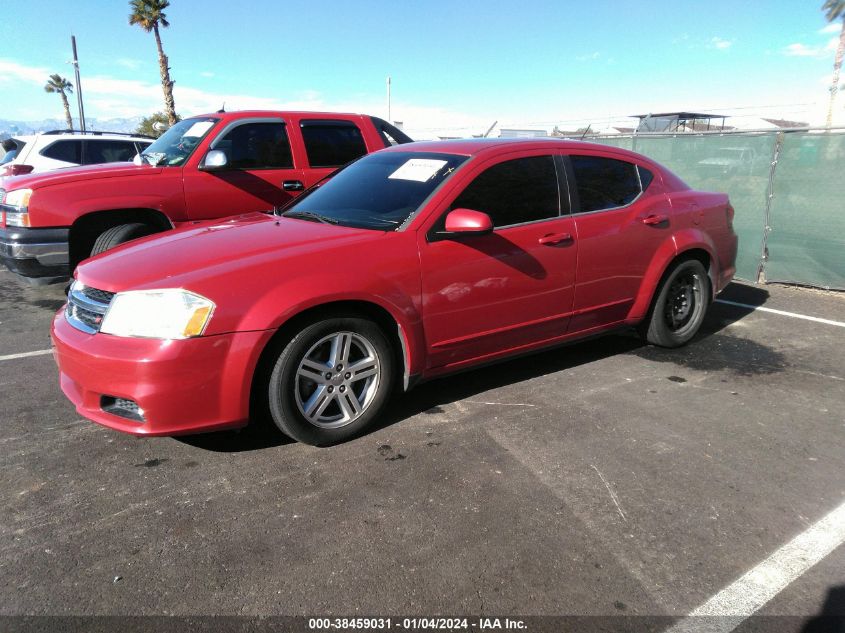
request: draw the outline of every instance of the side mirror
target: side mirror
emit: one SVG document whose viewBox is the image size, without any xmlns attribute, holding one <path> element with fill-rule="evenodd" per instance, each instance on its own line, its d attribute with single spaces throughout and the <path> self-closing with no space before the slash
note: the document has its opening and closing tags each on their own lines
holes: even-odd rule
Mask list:
<svg viewBox="0 0 845 633">
<path fill-rule="evenodd" d="M 491 218 L 486 214 L 482 212 L 463 208 L 453 210 L 447 214 L 445 221 L 445 233 L 457 236 L 487 235 L 493 232 L 493 224 Z"/>
<path fill-rule="evenodd" d="M 206 155 L 200 167 L 203 170 L 213 170 L 225 168 L 228 164 L 228 159 L 226 153 L 221 150 L 211 150 Z"/>
</svg>

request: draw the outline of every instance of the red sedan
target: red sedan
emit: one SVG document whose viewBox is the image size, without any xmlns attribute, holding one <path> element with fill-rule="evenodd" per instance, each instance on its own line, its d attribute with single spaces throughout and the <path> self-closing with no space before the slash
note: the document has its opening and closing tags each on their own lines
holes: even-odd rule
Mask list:
<svg viewBox="0 0 845 633">
<path fill-rule="evenodd" d="M 399 145 L 358 159 L 275 215 L 257 213 L 192 226 L 135 242 L 80 264 L 67 304 L 54 318 L 52 333 L 62 388 L 81 414 L 101 424 L 136 435 L 172 435 L 243 426 L 266 410 L 281 431 L 300 441 L 322 446 L 347 439 L 363 431 L 383 410 L 391 392 L 442 374 L 633 325 L 653 344 L 674 348 L 687 342 L 697 333 L 712 298 L 733 278 L 737 239 L 732 227 L 733 211 L 726 194 L 695 192 L 668 170 L 638 154 L 604 146 L 564 140 L 466 140 Z"/>
</svg>

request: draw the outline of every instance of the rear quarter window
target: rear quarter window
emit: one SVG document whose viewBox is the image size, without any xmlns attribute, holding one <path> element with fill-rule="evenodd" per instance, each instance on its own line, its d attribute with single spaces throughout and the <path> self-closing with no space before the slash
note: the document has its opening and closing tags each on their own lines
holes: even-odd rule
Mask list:
<svg viewBox="0 0 845 633">
<path fill-rule="evenodd" d="M 570 157 L 573 168 L 580 205 L 579 212 L 590 212 L 626 206 L 635 200 L 642 191 L 637 166 L 629 162 L 605 157 L 574 155 Z"/>
<path fill-rule="evenodd" d="M 300 125 L 309 163 L 312 168 L 325 167 L 339 167 L 366 154 L 367 150 L 361 131 L 352 122 L 339 121 L 302 121 Z"/>
<path fill-rule="evenodd" d="M 45 157 L 61 161 L 78 164 L 82 162 L 81 154 L 82 144 L 81 140 L 61 140 L 53 143 L 41 150 L 40 154 Z"/>
</svg>

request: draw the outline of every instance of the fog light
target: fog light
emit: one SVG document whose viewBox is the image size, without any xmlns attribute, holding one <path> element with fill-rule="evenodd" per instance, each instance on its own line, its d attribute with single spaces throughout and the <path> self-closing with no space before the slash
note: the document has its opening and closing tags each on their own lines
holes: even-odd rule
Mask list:
<svg viewBox="0 0 845 633">
<path fill-rule="evenodd" d="M 101 409 L 105 412 L 134 421 L 145 422 L 144 412 L 135 401 L 129 399 L 105 395 L 101 397 Z"/>
</svg>

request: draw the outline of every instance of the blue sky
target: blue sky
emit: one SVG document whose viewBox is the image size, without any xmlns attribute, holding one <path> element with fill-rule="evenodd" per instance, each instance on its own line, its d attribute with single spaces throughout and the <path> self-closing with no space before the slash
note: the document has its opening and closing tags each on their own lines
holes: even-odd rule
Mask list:
<svg viewBox="0 0 845 633">
<path fill-rule="evenodd" d="M 693 10 L 675 1 L 632 2 L 614 1 L 566 2 L 562 0 L 505 2 L 471 0 L 414 2 L 267 1 L 173 0 L 167 14 L 172 26 L 161 33 L 176 84 L 176 108 L 183 116 L 219 108 L 274 107 L 361 111 L 386 116 L 385 78 L 393 76 L 393 118 L 404 121 L 408 129 L 452 128 L 478 132 L 494 121 L 520 127 L 577 127 L 592 121 L 594 128 L 629 114 L 677 109 L 718 110 L 744 117 L 752 115 L 823 120 L 837 34 L 828 29 L 818 1 L 773 0 L 754 3 L 714 0 Z M 154 37 L 127 23 L 128 3 L 120 0 L 4 2 L 0 38 L 0 118 L 25 120 L 62 116 L 59 99 L 41 89 L 47 74 L 57 71 L 71 78 L 69 35 L 77 35 L 87 114 L 103 118 L 134 116 L 162 108 Z"/>
</svg>

